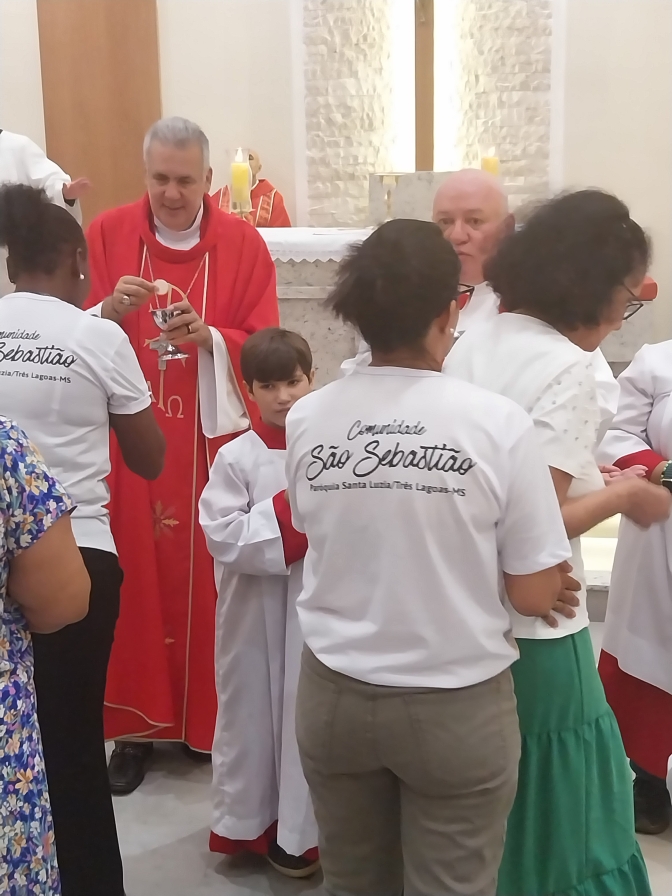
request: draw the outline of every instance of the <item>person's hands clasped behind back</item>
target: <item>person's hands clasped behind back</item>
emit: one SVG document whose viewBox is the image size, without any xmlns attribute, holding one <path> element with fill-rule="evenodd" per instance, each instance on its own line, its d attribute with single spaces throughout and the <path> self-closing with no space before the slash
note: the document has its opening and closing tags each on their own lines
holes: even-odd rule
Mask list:
<svg viewBox="0 0 672 896">
<path fill-rule="evenodd" d="M 561 586 L 555 603 L 552 611 L 569 619 L 573 619 L 576 615 L 575 608 L 581 604 L 577 594 L 582 589 L 579 581 L 572 576 L 573 569 L 569 561 L 565 561 L 557 567 L 560 574 Z M 558 622 L 555 616 L 550 614 L 542 618 L 550 628 L 558 628 Z"/>
</svg>

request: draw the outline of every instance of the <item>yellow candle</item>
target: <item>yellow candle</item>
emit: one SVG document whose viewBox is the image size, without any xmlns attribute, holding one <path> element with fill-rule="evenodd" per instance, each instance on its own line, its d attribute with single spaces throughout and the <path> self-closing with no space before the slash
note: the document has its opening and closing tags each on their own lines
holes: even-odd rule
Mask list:
<svg viewBox="0 0 672 896">
<path fill-rule="evenodd" d="M 491 155 L 481 157 L 481 169 L 497 176 L 499 175 L 500 166 L 498 157 Z"/>
<path fill-rule="evenodd" d="M 239 149 L 231 168 L 231 193 L 232 203 L 244 208 L 249 207 L 250 203 L 250 180 L 251 182 L 249 162 L 245 158 L 242 149 Z"/>
</svg>

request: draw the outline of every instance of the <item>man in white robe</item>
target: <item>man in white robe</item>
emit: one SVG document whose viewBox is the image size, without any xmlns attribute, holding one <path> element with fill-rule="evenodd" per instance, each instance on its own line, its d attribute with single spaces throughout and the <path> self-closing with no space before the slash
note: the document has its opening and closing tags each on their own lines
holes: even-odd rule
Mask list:
<svg viewBox="0 0 672 896">
<path fill-rule="evenodd" d="M 312 389 L 312 357 L 307 343 L 298 334 L 271 327 L 253 334 L 241 349 L 241 369 L 251 398 L 258 403 L 261 418 L 251 429 L 219 450 L 200 500 L 200 520 L 214 564 L 218 590 L 215 661 L 218 710 L 213 750 L 213 822 L 209 849 L 221 853 L 253 852 L 265 855 L 277 870 L 291 877 L 307 877 L 318 868 L 317 833 L 308 788 L 301 769 L 295 733 L 295 703 L 303 641 L 295 605 L 301 590 L 303 559 L 307 546 L 305 536 L 293 528 L 286 495 L 284 418 L 295 402 Z"/>
<path fill-rule="evenodd" d="M 74 181 L 54 162 L 47 157 L 40 147 L 27 137 L 0 128 L 0 183 L 19 183 L 44 189 L 52 202 L 65 208 L 72 213 L 80 224 L 82 219 L 79 200 L 91 186 L 86 178 L 80 178 Z M 1 249 L 0 260 L 0 296 L 5 295 L 13 290 L 13 286 L 9 280 L 6 268 L 6 253 Z"/>
</svg>

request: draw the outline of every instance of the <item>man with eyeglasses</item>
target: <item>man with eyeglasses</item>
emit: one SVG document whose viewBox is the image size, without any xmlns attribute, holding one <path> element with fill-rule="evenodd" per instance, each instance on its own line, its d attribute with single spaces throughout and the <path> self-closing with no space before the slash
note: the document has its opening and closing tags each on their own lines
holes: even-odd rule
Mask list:
<svg viewBox="0 0 672 896">
<path fill-rule="evenodd" d="M 461 280 L 458 301 L 460 312 L 456 338 L 473 325 L 495 316 L 499 309 L 499 300 L 486 281 L 483 268 L 486 260 L 493 254 L 504 236 L 515 228 L 515 220 L 508 207 L 508 199 L 499 178 L 478 169 L 464 169 L 451 175 L 438 189 L 433 202 L 433 220 L 441 229 L 445 237 L 454 247 L 461 262 Z M 368 345 L 362 339 L 356 357 L 343 362 L 341 369 L 343 375 L 350 373 L 357 365 L 370 363 L 371 357 Z"/>
</svg>

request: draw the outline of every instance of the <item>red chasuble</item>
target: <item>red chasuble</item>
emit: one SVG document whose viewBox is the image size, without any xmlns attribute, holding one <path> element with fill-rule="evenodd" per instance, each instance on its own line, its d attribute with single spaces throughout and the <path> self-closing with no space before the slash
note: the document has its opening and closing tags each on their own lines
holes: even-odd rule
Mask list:
<svg viewBox="0 0 672 896">
<path fill-rule="evenodd" d="M 260 228 L 271 227 L 292 227 L 291 222 L 281 193 L 266 179 L 260 179 L 251 191 L 250 196 L 252 203 L 251 223 Z M 213 202 L 223 211 L 230 212 L 230 192 L 227 185 L 212 195 Z"/>
<path fill-rule="evenodd" d="M 197 347 L 190 345 L 180 347 L 190 355 L 186 361 L 170 361 L 162 375 L 158 369 L 157 352 L 147 346 L 159 334 L 147 306 L 127 316 L 123 323 L 153 394 L 153 406 L 167 442 L 165 469 L 156 482 L 147 482 L 126 469 L 115 442 L 112 447 L 110 519 L 125 579 L 108 677 L 105 713 L 106 738 L 133 736 L 182 741 L 203 752 L 211 749 L 216 711 L 214 668 L 214 629 L 216 594 L 212 563 L 198 520 L 198 500 L 208 477 L 209 461 L 226 438 L 212 442 L 203 435 L 199 409 Z M 156 241 L 148 199 L 104 213 L 92 223 L 88 233 L 92 286 L 89 307 L 111 294 L 121 275 L 137 275 L 149 280 L 163 279 L 183 290 L 197 313 L 224 338 L 239 384 L 241 380 L 239 362 L 241 345 L 252 332 L 278 324 L 275 268 L 262 238 L 245 221 L 219 213 L 206 195 L 200 243 L 185 252 L 169 248 Z M 257 413 L 248 406 L 253 422 Z"/>
</svg>

